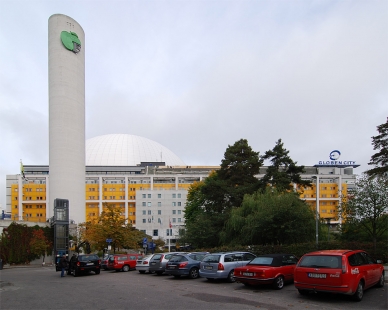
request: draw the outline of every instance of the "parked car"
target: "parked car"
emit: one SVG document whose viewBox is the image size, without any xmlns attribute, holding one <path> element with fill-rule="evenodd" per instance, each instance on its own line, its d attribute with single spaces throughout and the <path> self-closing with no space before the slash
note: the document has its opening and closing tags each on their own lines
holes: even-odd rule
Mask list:
<svg viewBox="0 0 388 310">
<path fill-rule="evenodd" d="M 107 268 L 109 257 L 112 255 L 110 254 L 105 254 L 103 258 L 101 260 L 101 268 L 104 270 L 108 270 L 108 266 Z"/>
<path fill-rule="evenodd" d="M 72 274 L 75 278 L 76 277 L 83 273 L 88 273 L 93 270 L 95 274 L 100 274 L 101 266 L 100 267 L 101 262 L 100 258 L 95 254 L 82 254 L 78 255 L 74 254 L 71 258 L 69 262 L 69 267 L 67 273 L 68 275 Z"/>
<path fill-rule="evenodd" d="M 143 258 L 143 254 L 114 254 L 109 257 L 107 266 L 109 271 L 110 270 L 122 271 L 126 272 L 130 270 L 135 270 L 136 268 L 136 261 L 141 258 Z"/>
<path fill-rule="evenodd" d="M 150 265 L 149 270 L 150 272 L 154 272 L 158 275 L 164 274 L 166 265 L 170 258 L 175 254 L 179 254 L 179 252 L 169 252 L 167 253 L 158 253 L 153 256 L 150 261 Z"/>
<path fill-rule="evenodd" d="M 153 273 L 149 271 L 150 263 L 150 261 L 154 254 L 150 254 L 138 259 L 136 262 L 136 270 L 140 271 L 138 272 L 142 274 L 143 274 L 147 272 L 151 273 Z"/>
<path fill-rule="evenodd" d="M 247 286 L 251 285 L 268 284 L 272 284 L 275 289 L 283 289 L 285 282 L 292 282 L 294 278 L 294 270 L 298 260 L 293 254 L 270 254 L 268 255 L 261 255 L 255 258 L 246 265 L 242 267 L 235 268 L 234 273 L 234 277 L 237 282 L 242 283 Z"/>
<path fill-rule="evenodd" d="M 205 252 L 195 252 L 193 253 L 186 253 L 174 254 L 167 263 L 165 272 L 170 275 L 172 275 L 177 278 L 181 276 L 187 276 L 192 279 L 199 278 L 199 269 L 200 263 L 207 253 Z"/>
<path fill-rule="evenodd" d="M 339 293 L 353 296 L 356 301 L 362 301 L 364 290 L 376 285 L 379 287 L 384 287 L 384 268 L 381 261 L 376 261 L 368 254 L 364 251 L 360 250 L 325 250 L 305 254 L 300 260 L 295 268 L 294 279 L 294 285 L 302 296 L 311 292 L 324 292 Z"/>
<path fill-rule="evenodd" d="M 234 282 L 235 280 L 233 276 L 235 268 L 245 266 L 249 262 L 257 256 L 249 252 L 237 252 L 224 252 L 208 254 L 205 256 L 200 264 L 199 274 L 201 278 L 202 277 L 206 278 L 210 281 L 216 279 L 227 279 L 228 282 Z"/>
</svg>

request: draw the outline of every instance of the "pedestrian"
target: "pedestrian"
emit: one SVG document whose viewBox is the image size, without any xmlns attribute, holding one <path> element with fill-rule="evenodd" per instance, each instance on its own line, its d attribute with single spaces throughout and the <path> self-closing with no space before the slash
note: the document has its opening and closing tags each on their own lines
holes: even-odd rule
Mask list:
<svg viewBox="0 0 388 310">
<path fill-rule="evenodd" d="M 65 274 L 65 271 L 68 266 L 68 261 L 66 257 L 66 255 L 63 255 L 59 262 L 59 266 L 61 269 L 61 277 L 65 277 L 64 272 Z"/>
</svg>

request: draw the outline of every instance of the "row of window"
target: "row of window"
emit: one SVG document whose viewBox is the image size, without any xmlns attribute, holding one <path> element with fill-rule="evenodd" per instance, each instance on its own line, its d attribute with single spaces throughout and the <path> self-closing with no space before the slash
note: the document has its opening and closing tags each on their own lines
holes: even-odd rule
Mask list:
<svg viewBox="0 0 388 310">
<path fill-rule="evenodd" d="M 24 197 L 25 202 L 26 201 L 29 200 L 45 200 L 45 197 L 36 197 L 36 199 L 33 197 L 28 196 Z M 18 197 L 15 197 L 15 200 L 18 200 Z"/>
<path fill-rule="evenodd" d="M 142 206 L 144 207 L 146 206 L 151 207 L 152 205 L 152 203 L 150 202 L 142 202 Z M 172 205 L 173 207 L 178 206 L 182 206 L 182 202 L 172 202 Z M 158 202 L 157 205 L 158 207 L 162 207 L 162 202 Z"/>
<path fill-rule="evenodd" d="M 31 208 L 36 207 L 38 209 L 42 209 L 43 207 L 43 205 L 24 205 L 24 206 L 27 210 L 28 208 L 33 209 Z"/>
<path fill-rule="evenodd" d="M 182 218 L 172 218 L 172 223 L 182 223 L 182 221 L 183 223 Z M 147 223 L 147 220 L 149 224 L 150 223 L 153 221 L 153 218 L 144 219 L 146 218 L 142 219 L 142 223 Z M 161 218 L 158 218 L 157 223 L 160 223 L 161 225 L 162 221 Z"/>
<path fill-rule="evenodd" d="M 142 213 L 144 215 L 152 215 L 152 211 L 151 210 L 145 211 L 147 210 L 143 210 Z M 178 215 L 182 214 L 182 210 L 172 210 L 172 214 L 175 215 L 173 214 L 178 214 Z M 160 215 L 162 214 L 162 210 L 156 210 L 159 212 L 156 214 Z M 135 213 L 134 211 L 133 213 Z"/>
</svg>

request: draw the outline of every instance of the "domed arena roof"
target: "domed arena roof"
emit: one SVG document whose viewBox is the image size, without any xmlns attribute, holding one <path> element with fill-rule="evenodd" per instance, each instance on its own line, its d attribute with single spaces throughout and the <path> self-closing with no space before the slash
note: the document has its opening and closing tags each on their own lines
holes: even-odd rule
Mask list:
<svg viewBox="0 0 388 310">
<path fill-rule="evenodd" d="M 164 162 L 168 166 L 187 166 L 180 158 L 167 148 L 156 142 L 143 137 L 126 134 L 110 134 L 99 136 L 86 140 L 86 166 L 136 166 L 143 162 Z"/>
</svg>

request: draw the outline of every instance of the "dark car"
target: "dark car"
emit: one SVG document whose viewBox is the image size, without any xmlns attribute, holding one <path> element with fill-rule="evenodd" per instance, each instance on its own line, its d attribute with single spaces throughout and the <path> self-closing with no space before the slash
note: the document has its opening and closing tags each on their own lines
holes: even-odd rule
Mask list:
<svg viewBox="0 0 388 310">
<path fill-rule="evenodd" d="M 179 252 L 170 252 L 166 253 L 160 253 L 154 254 L 150 261 L 149 271 L 152 273 L 154 272 L 158 275 L 160 275 L 164 273 L 165 272 L 165 268 L 167 263 L 174 254 L 179 254 Z"/>
<path fill-rule="evenodd" d="M 294 284 L 301 295 L 306 295 L 313 292 L 339 293 L 353 296 L 354 300 L 361 301 L 365 290 L 373 286 L 384 287 L 384 268 L 381 261 L 377 261 L 364 251 L 360 250 L 323 250 L 305 254 L 300 260 L 295 268 L 294 277 Z"/>
<path fill-rule="evenodd" d="M 79 276 L 79 275 L 88 273 L 92 271 L 96 274 L 100 274 L 101 266 L 101 261 L 99 257 L 95 254 L 81 254 L 79 255 L 73 255 L 71 259 L 70 258 L 69 267 L 67 273 L 67 274 L 71 274 L 75 277 Z"/>
<path fill-rule="evenodd" d="M 208 253 L 204 252 L 196 252 L 194 253 L 188 253 L 176 254 L 172 256 L 166 265 L 165 273 L 173 276 L 177 278 L 181 276 L 187 276 L 192 279 L 199 278 L 199 271 L 200 263 L 204 257 Z"/>
<path fill-rule="evenodd" d="M 275 289 L 282 289 L 286 282 L 292 282 L 294 278 L 294 270 L 298 260 L 293 254 L 270 254 L 268 255 L 261 255 L 255 258 L 246 265 L 241 267 L 235 268 L 234 273 L 234 277 L 238 283 L 242 283 L 246 286 L 264 284 L 272 284 Z"/>
</svg>

